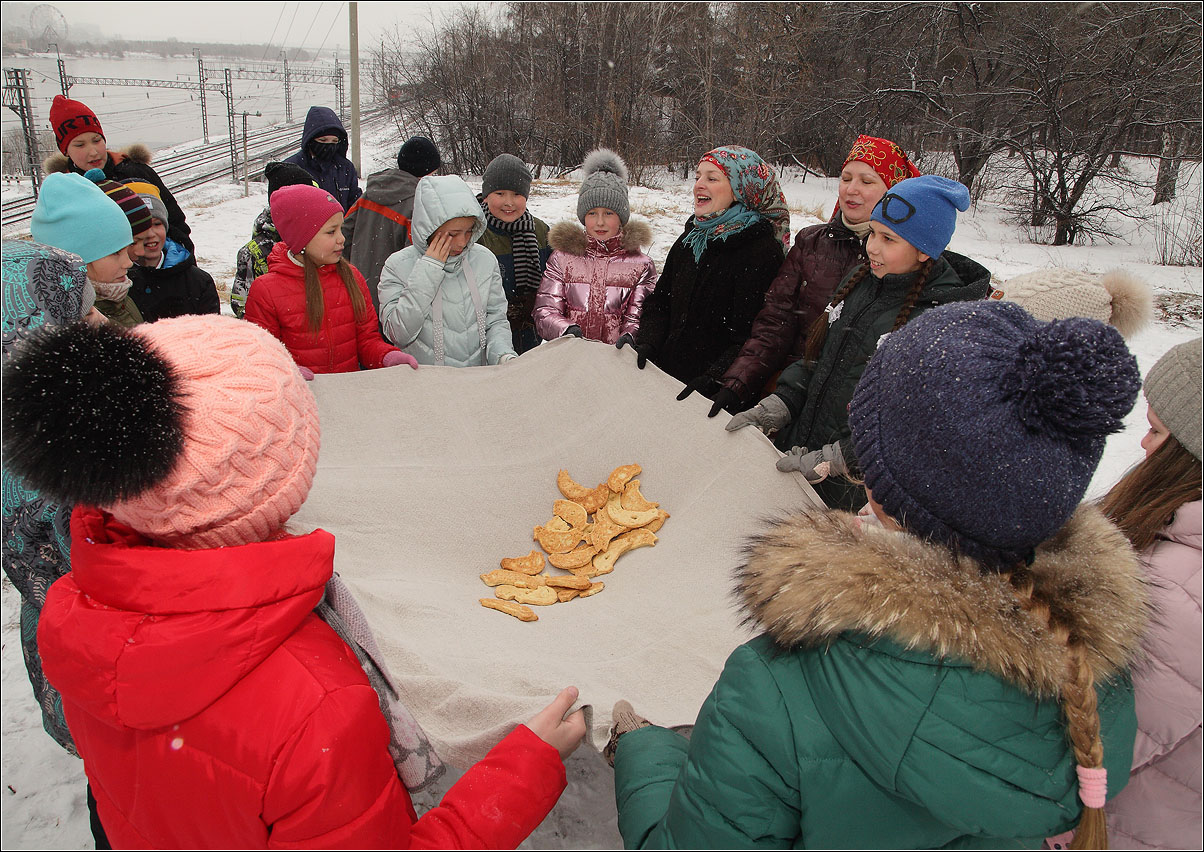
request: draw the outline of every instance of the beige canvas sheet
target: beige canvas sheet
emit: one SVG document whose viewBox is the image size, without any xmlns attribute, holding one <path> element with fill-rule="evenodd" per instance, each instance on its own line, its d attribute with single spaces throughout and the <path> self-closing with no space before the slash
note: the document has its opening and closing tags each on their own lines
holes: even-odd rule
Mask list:
<svg viewBox="0 0 1204 852">
<path fill-rule="evenodd" d="M 801 475 L 776 472 L 777 451 L 754 427 L 726 433 L 727 415 L 707 419 L 708 402 L 698 395 L 676 402 L 681 385 L 651 365 L 639 371 L 632 350 L 569 338 L 539 347 L 506 366 L 474 368 L 404 367 L 318 377 L 311 385 L 319 402 L 323 434 L 318 476 L 294 525 L 325 528 L 336 535 L 336 569 L 351 587 L 373 626 L 405 701 L 447 762 L 463 768 L 478 759 L 517 723 L 527 720 L 567 684 L 579 686 L 582 704 L 592 705 L 589 741 L 598 749 L 605 743 L 613 701 L 625 697 L 658 725 L 691 724 L 732 649 L 748 639 L 732 597 L 732 574 L 745 536 L 761 528 L 763 518 L 788 512 L 816 499 Z M 671 513 L 656 546 L 624 554 L 597 596 L 536 609 L 540 621 L 526 623 L 480 606 L 477 599 L 493 595 L 478 577 L 507 556 L 525 555 L 535 546 L 531 529 L 551 518 L 558 469 L 565 468 L 582 484 L 596 486 L 616 465 L 639 462 L 643 493 Z"/>
</svg>

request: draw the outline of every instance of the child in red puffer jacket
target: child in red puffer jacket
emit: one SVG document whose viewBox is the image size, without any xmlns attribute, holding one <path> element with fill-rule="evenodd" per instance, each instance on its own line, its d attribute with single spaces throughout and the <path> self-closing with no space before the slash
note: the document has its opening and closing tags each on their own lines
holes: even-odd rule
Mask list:
<svg viewBox="0 0 1204 852">
<path fill-rule="evenodd" d="M 268 273 L 255 279 L 246 299 L 245 318 L 262 327 L 283 342 L 303 372 L 336 373 L 406 364 L 417 369 L 416 360 L 387 343 L 380 334 L 377 316 L 362 274 L 343 258 L 343 207 L 326 191 L 314 186 L 294 185 L 278 189 L 269 199 L 272 218 L 281 238 L 268 257 Z"/>
</svg>

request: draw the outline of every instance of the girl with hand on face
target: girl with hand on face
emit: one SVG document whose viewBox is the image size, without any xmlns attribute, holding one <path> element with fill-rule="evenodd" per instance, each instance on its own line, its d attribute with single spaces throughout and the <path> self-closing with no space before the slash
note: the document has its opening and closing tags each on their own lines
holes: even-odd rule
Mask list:
<svg viewBox="0 0 1204 852">
<path fill-rule="evenodd" d="M 1155 612 L 1143 644 L 1146 660 L 1133 670 L 1138 728 L 1132 771 L 1128 785 L 1107 807 L 1114 848 L 1170 849 L 1196 847 L 1201 835 L 1202 716 L 1201 711 L 1201 558 L 1202 526 L 1201 477 L 1201 338 L 1174 346 L 1149 370 L 1144 385 L 1150 429 L 1141 442 L 1146 457 L 1111 490 L 1100 505 L 1105 514 L 1119 526 L 1139 554 Z"/>
<path fill-rule="evenodd" d="M 297 184 L 278 189 L 269 199 L 272 218 L 281 238 L 268 257 L 268 273 L 256 278 L 246 300 L 245 319 L 262 327 L 281 340 L 308 379 L 310 374 L 347 372 L 406 364 L 416 368 L 415 360 L 384 341 L 378 329 L 377 318 L 362 275 L 342 257 L 344 240 L 341 230 L 343 212 L 341 204 L 322 188 Z"/>
<path fill-rule="evenodd" d="M 511 154 L 500 154 L 489 163 L 483 176 L 482 191 L 478 198 L 485 217 L 486 229 L 477 242 L 496 256 L 507 301 L 507 318 L 512 330 L 514 350 L 519 354 L 539 344 L 540 340 L 535 330 L 533 313 L 536 296 L 552 249 L 548 244 L 549 226 L 526 210 L 532 182 L 531 173 L 521 159 Z"/>
<path fill-rule="evenodd" d="M 477 243 L 486 229 L 485 214 L 468 185 L 459 176 L 425 176 L 416 185 L 411 245 L 389 257 L 382 270 L 378 294 L 385 337 L 423 364 L 461 367 L 503 364 L 517 357 L 507 316 L 507 302 L 497 257 Z"/>
<path fill-rule="evenodd" d="M 789 213 L 774 171 L 752 150 L 736 146 L 726 146 L 707 152 L 698 163 L 694 188 L 694 215 L 687 220 L 685 230 L 671 248 L 654 291 L 646 298 L 639 331 L 635 339 L 639 367 L 648 360 L 686 385 L 679 400 L 696 390 L 710 398 L 720 388 L 720 381 L 748 337 L 752 323 L 764 301 L 765 292 L 782 263 L 789 229 Z M 630 337 L 623 337 L 617 345 L 632 342 Z"/>
<path fill-rule="evenodd" d="M 184 213 L 160 177 L 149 164 L 153 156 L 145 145 L 135 144 L 122 151 L 108 150 L 105 134 L 95 113 L 83 103 L 58 94 L 53 100 L 49 116 L 60 153 L 49 157 L 42 163 L 45 173 L 76 173 L 82 175 L 92 169 L 102 169 L 106 178 L 119 182 L 138 180 L 149 182 L 157 188 L 168 215 L 168 236 L 185 247 L 190 253 L 196 253 Z"/>
<path fill-rule="evenodd" d="M 922 176 L 902 181 L 884 195 L 872 213 L 866 246 L 867 260 L 846 275 L 827 309 L 811 326 L 804 357 L 784 370 L 773 393 L 750 410 L 734 416 L 727 426 L 728 432 L 752 424 L 774 438 L 777 447 L 787 454 L 776 463 L 779 470 L 801 472 L 827 506 L 854 510 L 864 504 L 864 490 L 855 480 L 857 465 L 852 450 L 848 419 L 849 401 L 865 366 L 885 337 L 931 307 L 957 301 L 982 299 L 989 290 L 990 272 L 975 261 L 945 250 L 954 230 L 957 212 L 969 208 L 969 193 L 960 183 L 936 176 Z"/>
<path fill-rule="evenodd" d="M 644 300 L 656 283 L 655 263 L 640 249 L 651 242 L 651 229 L 644 221 L 630 218 L 626 166 L 617 154 L 607 149 L 599 149 L 587 156 L 583 168 L 585 175 L 579 194 L 577 212 L 584 229 L 573 222 L 560 222 L 548 234 L 553 250 L 535 303 L 534 316 L 537 331 L 545 341 L 569 335 L 614 344 L 622 334 L 634 335 L 638 330 Z"/>
<path fill-rule="evenodd" d="M 837 205 L 829 222 L 800 229 L 784 263 L 766 293 L 764 303 L 753 324 L 751 334 L 724 375 L 721 389 L 713 396 L 715 402 L 707 416 L 715 417 L 724 407 L 733 412 L 753 404 L 783 368 L 803 357 L 807 335 L 812 323 L 823 311 L 839 283 L 854 265 L 864 259 L 863 241 L 869 232 L 871 212 L 888 189 L 904 179 L 921 175 L 900 147 L 889 140 L 861 134 L 849 152 L 841 170 Z"/>
</svg>

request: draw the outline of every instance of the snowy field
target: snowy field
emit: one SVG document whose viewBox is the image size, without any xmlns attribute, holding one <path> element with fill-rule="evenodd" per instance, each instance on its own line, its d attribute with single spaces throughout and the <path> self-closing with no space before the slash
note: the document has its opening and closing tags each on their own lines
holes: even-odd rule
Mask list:
<svg viewBox="0 0 1204 852">
<path fill-rule="evenodd" d="M 959 220 L 950 248 L 984 263 L 998 282 L 1044 267 L 1060 266 L 1100 273 L 1119 266 L 1146 279 L 1164 309 L 1154 324 L 1128 342 L 1144 374 L 1169 347 L 1201 334 L 1202 268 L 1157 265 L 1158 222 L 1166 213 L 1147 207 L 1145 219 L 1120 218 L 1110 223 L 1117 235 L 1111 242 L 1060 248 L 1030 243 L 1027 231 L 1008 214 L 1002 192 L 990 193 Z M 63 752 L 42 730 L 21 657 L 18 622 L 19 598 L 5 577 L 3 584 L 3 613 L 2 844 L 5 849 L 92 849 L 84 798 L 85 784 L 81 762 Z M 578 753 L 569 764 L 570 786 L 554 812 L 524 848 L 614 848 L 622 845 L 615 823 L 612 774 L 596 753 Z M 216 184 L 177 194 L 192 228 L 200 266 L 211 273 L 226 299 L 238 248 L 247 241 L 255 215 L 266 205 L 266 185 L 252 183 L 250 196 L 244 199 L 242 185 Z M 655 241 L 650 252 L 659 267 L 692 209 L 691 180 L 662 174 L 655 187 L 632 187 L 631 210 L 652 223 Z M 837 181 L 787 172 L 782 181 L 792 213 L 792 231 L 825 220 L 835 202 Z M 1111 438 L 1088 497 L 1101 496 L 1142 454 L 1138 443 L 1146 430 L 1144 401 L 1140 401 L 1126 421 L 1126 429 Z M 575 218 L 577 177 L 535 182 L 529 208 L 548 223 Z M 364 141 L 365 175 L 391 165 L 400 140 L 384 131 Z M 1176 210 L 1199 210 L 1201 202 L 1201 169 L 1185 163 Z M 1154 168 L 1149 162 L 1133 161 L 1129 167 L 1139 174 Z M 638 710 L 640 696 L 629 696 Z M 480 177 L 468 181 L 479 190 Z M 6 185 L 5 196 L 18 190 Z"/>
</svg>

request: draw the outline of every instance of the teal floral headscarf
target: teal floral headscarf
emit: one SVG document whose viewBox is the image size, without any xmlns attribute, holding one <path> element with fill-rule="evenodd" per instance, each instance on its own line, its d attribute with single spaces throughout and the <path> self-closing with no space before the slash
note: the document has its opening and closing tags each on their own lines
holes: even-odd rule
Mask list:
<svg viewBox="0 0 1204 852">
<path fill-rule="evenodd" d="M 763 219 L 770 221 L 783 253 L 789 249 L 789 211 L 774 170 L 752 150 L 738 146 L 722 146 L 707 153 L 699 160 L 710 162 L 721 170 L 729 180 L 736 201 L 723 212 L 694 219 L 694 227 L 684 236 L 684 242 L 693 252 L 696 263 L 700 260 L 708 240 L 724 240 Z"/>
</svg>

